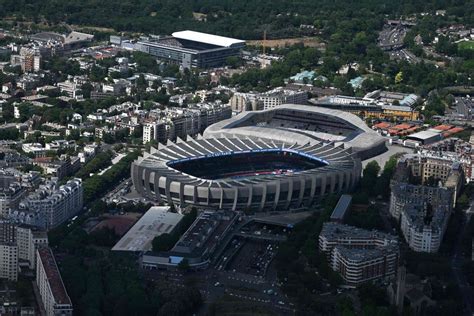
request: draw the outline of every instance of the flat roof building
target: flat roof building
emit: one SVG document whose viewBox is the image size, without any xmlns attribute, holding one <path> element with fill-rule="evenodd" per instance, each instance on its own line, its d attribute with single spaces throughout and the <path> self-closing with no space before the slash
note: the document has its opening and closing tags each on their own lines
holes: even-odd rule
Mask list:
<svg viewBox="0 0 474 316">
<path fill-rule="evenodd" d="M 177 39 L 208 44 L 223 47 L 241 47 L 245 45 L 245 41 L 237 39 L 226 37 L 210 34 L 199 32 L 187 30 L 185 31 L 181 31 L 172 33 L 172 36 Z"/>
<path fill-rule="evenodd" d="M 333 221 L 342 222 L 346 216 L 351 205 L 352 201 L 352 196 L 347 194 L 343 194 L 340 198 L 331 215 L 330 220 Z"/>
<path fill-rule="evenodd" d="M 226 37 L 186 30 L 188 31 L 175 32 L 170 36 L 162 37 L 152 41 L 141 41 L 136 43 L 135 48 L 158 58 L 169 62 L 178 64 L 184 68 L 205 68 L 218 67 L 224 65 L 228 57 L 240 56 L 240 50 L 245 47 L 245 41 Z"/>
<path fill-rule="evenodd" d="M 424 145 L 430 144 L 440 140 L 442 139 L 442 134 L 440 130 L 430 129 L 428 130 L 427 130 L 412 134 L 407 137 L 408 140 L 416 141 Z"/>
<path fill-rule="evenodd" d="M 36 284 L 38 287 L 41 300 L 47 316 L 54 316 L 58 315 L 65 316 L 73 316 L 73 307 L 64 285 L 57 265 L 53 253 L 49 247 L 37 249 L 36 280 Z"/>
<path fill-rule="evenodd" d="M 166 206 L 154 206 L 149 209 L 137 222 L 117 243 L 112 249 L 114 251 L 128 251 L 137 252 L 148 251 L 152 249 L 152 242 L 154 238 L 163 234 L 168 233 L 168 234 L 172 233 L 183 217 L 183 215 L 169 211 L 170 207 Z"/>
<path fill-rule="evenodd" d="M 341 110 L 352 113 L 364 118 L 390 119 L 403 120 L 417 120 L 419 116 L 419 112 L 414 110 L 409 106 L 395 105 L 394 104 L 376 100 L 368 97 L 361 98 L 348 96 L 337 95 L 333 96 L 325 97 L 318 99 L 311 99 L 310 102 L 316 105 L 329 108 Z"/>
<path fill-rule="evenodd" d="M 343 279 L 347 284 L 356 286 L 360 284 L 378 279 L 385 279 L 394 277 L 398 266 L 399 254 L 398 237 L 376 231 L 370 231 L 351 226 L 341 224 L 333 222 L 326 222 L 323 226 L 322 230 L 319 236 L 319 249 L 326 255 L 333 270 L 339 273 Z"/>
<path fill-rule="evenodd" d="M 235 212 L 221 210 L 216 212 L 212 211 L 204 211 L 200 212 L 197 218 L 184 234 L 181 237 L 172 249 L 168 252 L 150 253 L 143 254 L 141 261 L 142 267 L 147 269 L 164 268 L 171 268 L 179 265 L 181 261 L 186 259 L 191 269 L 201 269 L 208 266 L 212 256 L 223 240 L 228 236 L 236 222 L 238 217 Z"/>
</svg>

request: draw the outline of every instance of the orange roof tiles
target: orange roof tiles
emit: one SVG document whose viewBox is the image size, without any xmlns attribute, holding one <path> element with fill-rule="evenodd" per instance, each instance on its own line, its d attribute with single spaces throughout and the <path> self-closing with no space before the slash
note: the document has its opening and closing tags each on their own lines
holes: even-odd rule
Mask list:
<svg viewBox="0 0 474 316">
<path fill-rule="evenodd" d="M 434 128 L 434 129 L 444 131 L 446 131 L 452 128 L 454 126 L 448 125 L 441 124 L 443 125 L 439 125 L 435 127 Z"/>
<path fill-rule="evenodd" d="M 374 125 L 375 128 L 386 129 L 390 127 L 391 125 L 390 123 L 386 122 L 381 122 L 379 123 Z"/>
<path fill-rule="evenodd" d="M 413 125 L 405 123 L 403 123 L 392 127 L 392 128 L 401 130 L 411 128 Z"/>
</svg>

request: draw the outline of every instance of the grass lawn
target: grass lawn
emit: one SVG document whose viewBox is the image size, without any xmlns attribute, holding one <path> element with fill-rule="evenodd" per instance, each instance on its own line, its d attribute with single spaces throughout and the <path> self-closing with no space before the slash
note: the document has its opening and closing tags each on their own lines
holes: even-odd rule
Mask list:
<svg viewBox="0 0 474 316">
<path fill-rule="evenodd" d="M 459 42 L 458 44 L 458 48 L 461 49 L 465 49 L 474 50 L 474 41 L 462 41 L 464 42 Z"/>
</svg>

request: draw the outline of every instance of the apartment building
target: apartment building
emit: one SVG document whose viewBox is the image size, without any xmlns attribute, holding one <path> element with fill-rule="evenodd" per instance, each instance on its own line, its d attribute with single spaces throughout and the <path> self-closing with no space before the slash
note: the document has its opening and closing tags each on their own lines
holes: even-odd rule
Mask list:
<svg viewBox="0 0 474 316">
<path fill-rule="evenodd" d="M 11 281 L 17 281 L 18 277 L 18 272 L 19 268 L 18 261 L 18 247 L 16 243 L 15 232 L 15 226 L 11 225 L 7 223 L 1 222 L 0 225 L 0 279 L 5 279 Z"/>
<path fill-rule="evenodd" d="M 204 131 L 209 126 L 220 121 L 231 117 L 232 114 L 230 106 L 218 103 L 214 104 L 202 103 L 192 105 L 185 109 L 179 108 L 171 108 L 161 111 L 162 110 L 151 111 L 149 119 L 143 126 L 143 143 L 155 140 L 161 143 L 165 143 L 169 140 L 176 140 L 177 138 L 186 139 L 187 136 L 194 136 Z"/>
<path fill-rule="evenodd" d="M 17 281 L 18 277 L 18 247 L 15 242 L 4 241 L 0 243 L 0 279 L 5 279 L 11 281 Z"/>
<path fill-rule="evenodd" d="M 39 247 L 43 247 L 48 246 L 48 238 L 46 232 L 33 227 L 21 225 L 16 227 L 16 242 L 18 246 L 18 257 L 20 266 L 26 266 L 30 269 L 34 269 L 36 262 L 36 251 Z"/>
<path fill-rule="evenodd" d="M 399 255 L 399 247 L 397 237 L 376 231 L 370 231 L 334 222 L 325 222 L 319 237 L 319 250 L 326 255 L 333 270 L 339 273 L 347 284 L 356 286 L 366 282 L 378 279 L 386 279 L 395 276 L 398 265 Z"/>
<path fill-rule="evenodd" d="M 229 101 L 232 111 L 238 112 L 251 111 L 263 110 L 263 102 L 258 98 L 258 94 L 252 93 L 244 93 L 236 92 L 230 99 Z"/>
<path fill-rule="evenodd" d="M 400 227 L 406 241 L 411 249 L 417 252 L 423 252 L 434 253 L 438 251 L 443 239 L 444 234 L 447 228 L 450 215 L 450 211 L 448 205 L 442 206 L 438 205 L 435 210 L 431 205 L 426 203 L 422 205 L 412 205 L 403 210 L 401 216 Z"/>
<path fill-rule="evenodd" d="M 12 175 L 4 173 L 0 175 L 0 218 L 6 218 L 11 210 L 17 208 L 21 200 L 26 194 L 26 190 L 22 186 L 20 182 Z"/>
<path fill-rule="evenodd" d="M 459 163 L 420 155 L 406 155 L 398 161 L 396 172 L 391 182 L 390 215 L 400 222 L 400 227 L 404 237 L 410 248 L 415 251 L 432 253 L 437 252 L 440 246 L 459 192 L 464 180 L 463 170 Z"/>
<path fill-rule="evenodd" d="M 278 88 L 261 94 L 257 97 L 263 104 L 263 109 L 270 109 L 282 104 L 307 104 L 308 98 L 308 93 L 305 91 L 301 91 L 289 90 L 282 88 Z"/>
<path fill-rule="evenodd" d="M 73 316 L 73 308 L 72 303 L 64 285 L 57 265 L 53 253 L 49 247 L 42 247 L 37 249 L 36 278 L 36 284 L 39 290 L 40 297 L 47 316 Z"/>
<path fill-rule="evenodd" d="M 0 278 L 3 278 L 16 281 L 19 268 L 25 268 L 34 269 L 36 260 L 35 256 L 36 249 L 39 247 L 48 245 L 48 240 L 46 232 L 30 226 L 18 225 L 8 221 L 2 221 L 0 224 L 0 243 L 1 247 L 0 270 Z"/>
<path fill-rule="evenodd" d="M 83 195 L 82 180 L 77 178 L 68 181 L 65 185 L 57 186 L 57 181 L 52 181 L 42 186 L 35 192 L 21 202 L 20 208 L 27 211 L 30 215 L 34 217 L 34 225 L 47 230 L 54 228 L 76 215 L 82 209 L 83 203 Z"/>
</svg>

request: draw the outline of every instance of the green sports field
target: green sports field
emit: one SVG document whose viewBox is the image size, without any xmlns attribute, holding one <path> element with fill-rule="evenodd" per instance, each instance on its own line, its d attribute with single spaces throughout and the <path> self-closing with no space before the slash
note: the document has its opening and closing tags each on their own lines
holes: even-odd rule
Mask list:
<svg viewBox="0 0 474 316">
<path fill-rule="evenodd" d="M 458 44 L 458 48 L 461 49 L 467 49 L 474 50 L 474 41 L 462 41 L 464 42 L 459 42 Z"/>
</svg>

